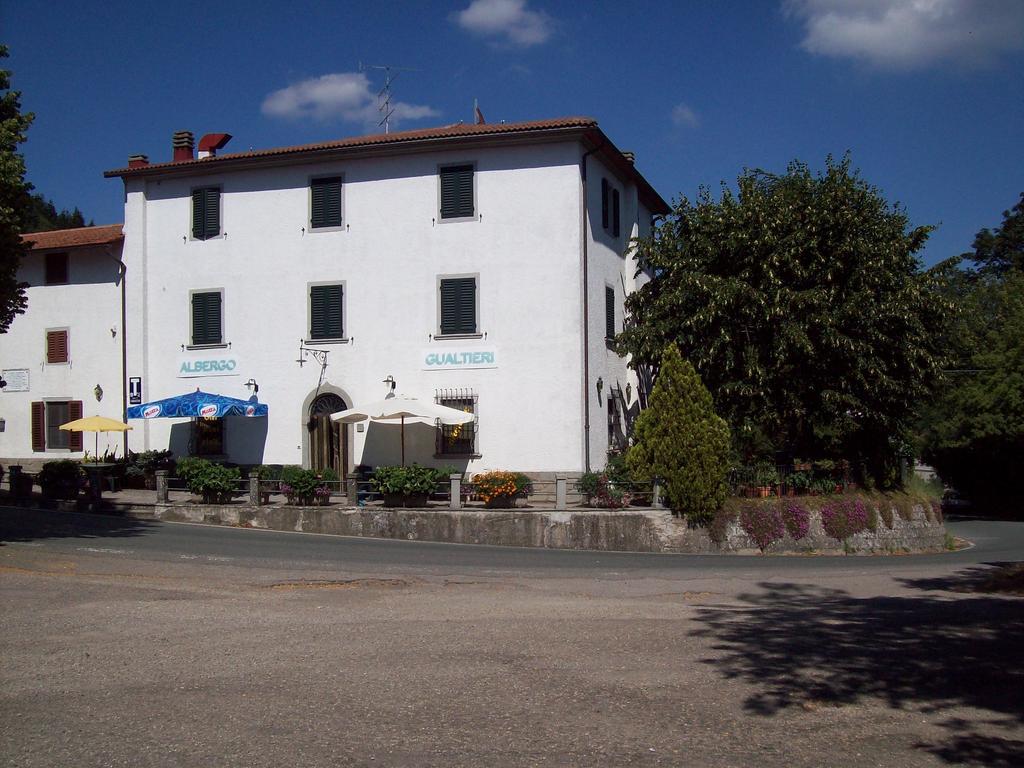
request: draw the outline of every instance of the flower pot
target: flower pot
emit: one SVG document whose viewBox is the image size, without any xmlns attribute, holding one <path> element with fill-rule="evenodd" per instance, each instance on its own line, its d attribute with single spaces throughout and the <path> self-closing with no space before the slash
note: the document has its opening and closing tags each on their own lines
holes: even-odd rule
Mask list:
<svg viewBox="0 0 1024 768">
<path fill-rule="evenodd" d="M 772 490 L 770 486 L 758 486 L 756 490 L 757 492 L 757 496 L 761 498 L 765 498 L 771 495 Z"/>
<path fill-rule="evenodd" d="M 429 496 L 427 493 L 414 493 L 408 494 L 404 497 L 404 507 L 426 507 Z"/>
<path fill-rule="evenodd" d="M 383 495 L 384 507 L 400 507 L 404 506 L 404 501 L 405 497 L 404 494 L 398 493 L 391 493 L 385 492 Z"/>
<path fill-rule="evenodd" d="M 509 509 L 515 506 L 515 496 L 498 496 L 485 503 L 486 508 L 495 509 Z"/>
</svg>

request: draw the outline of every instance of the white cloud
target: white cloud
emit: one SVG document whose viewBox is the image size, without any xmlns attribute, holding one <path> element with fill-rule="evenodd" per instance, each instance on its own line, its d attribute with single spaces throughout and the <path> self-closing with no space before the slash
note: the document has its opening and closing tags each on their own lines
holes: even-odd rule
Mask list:
<svg viewBox="0 0 1024 768">
<path fill-rule="evenodd" d="M 473 0 L 467 8 L 454 14 L 454 19 L 459 26 L 468 31 L 518 46 L 525 47 L 545 43 L 553 33 L 554 21 L 543 11 L 528 10 L 526 0 Z"/>
<path fill-rule="evenodd" d="M 672 108 L 671 115 L 671 120 L 674 125 L 680 127 L 697 127 L 699 124 L 699 119 L 695 112 L 690 107 L 683 103 L 679 103 Z"/>
<path fill-rule="evenodd" d="M 380 120 L 376 91 L 364 73 L 333 73 L 305 80 L 271 93 L 264 99 L 261 109 L 265 115 L 284 118 L 311 118 L 321 120 L 339 120 L 361 124 L 368 127 L 377 125 Z M 392 124 L 405 120 L 411 120 L 438 116 L 440 112 L 428 106 L 409 104 L 394 100 L 391 105 L 394 111 L 391 120 Z"/>
<path fill-rule="evenodd" d="M 889 69 L 914 69 L 945 61 L 975 66 L 989 65 L 1003 52 L 1024 48 L 1024 2 L 1020 0 L 784 0 L 783 7 L 786 14 L 803 20 L 806 32 L 800 47 L 813 54 L 860 59 L 872 65 Z"/>
</svg>

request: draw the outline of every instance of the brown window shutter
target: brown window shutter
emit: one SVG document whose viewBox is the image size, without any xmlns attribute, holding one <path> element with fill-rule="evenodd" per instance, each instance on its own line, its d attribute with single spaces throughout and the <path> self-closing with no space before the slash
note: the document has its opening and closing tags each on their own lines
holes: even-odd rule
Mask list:
<svg viewBox="0 0 1024 768">
<path fill-rule="evenodd" d="M 65 329 L 58 331 L 48 331 L 46 337 L 46 355 L 47 363 L 67 363 L 69 358 L 68 339 L 68 333 Z"/>
<path fill-rule="evenodd" d="M 73 421 L 82 418 L 83 414 L 83 405 L 82 401 L 69 401 L 68 406 L 68 415 L 69 421 Z M 73 451 L 81 451 L 83 448 L 83 433 L 79 432 L 69 432 L 69 448 Z"/>
<path fill-rule="evenodd" d="M 31 433 L 32 451 L 39 452 L 45 451 L 45 425 L 44 402 L 31 402 Z"/>
</svg>

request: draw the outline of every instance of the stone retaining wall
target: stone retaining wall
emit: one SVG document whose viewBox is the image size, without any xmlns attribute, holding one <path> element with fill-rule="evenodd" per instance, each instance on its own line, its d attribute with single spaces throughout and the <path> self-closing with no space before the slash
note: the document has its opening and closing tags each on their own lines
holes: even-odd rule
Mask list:
<svg viewBox="0 0 1024 768">
<path fill-rule="evenodd" d="M 721 546 L 712 541 L 706 528 L 694 529 L 668 511 L 656 509 L 598 510 L 585 509 L 560 511 L 538 509 L 492 510 L 407 509 L 275 506 L 253 507 L 234 505 L 157 504 L 152 515 L 161 520 L 340 535 L 456 543 L 612 551 L 698 553 L 757 552 L 756 546 L 736 522 L 731 523 Z M 817 552 L 886 553 L 932 551 L 944 549 L 947 536 L 942 522 L 928 517 L 923 507 L 917 506 L 907 521 L 893 513 L 891 530 L 880 519 L 877 531 L 857 534 L 844 543 L 828 537 L 822 529 L 820 515 L 812 510 L 810 534 L 798 543 L 787 538 L 771 546 L 769 552 Z"/>
</svg>

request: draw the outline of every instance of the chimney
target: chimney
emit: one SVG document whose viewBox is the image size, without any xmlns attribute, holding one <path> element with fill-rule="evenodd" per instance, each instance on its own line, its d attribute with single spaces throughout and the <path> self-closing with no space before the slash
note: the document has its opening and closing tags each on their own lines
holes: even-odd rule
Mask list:
<svg viewBox="0 0 1024 768">
<path fill-rule="evenodd" d="M 635 153 L 632 151 L 622 151 L 623 156 L 631 165 L 635 165 Z"/>
<path fill-rule="evenodd" d="M 222 133 L 212 133 L 205 135 L 200 139 L 198 157 L 201 159 L 215 156 L 218 149 L 222 148 L 229 142 L 232 137 L 230 134 Z"/>
<path fill-rule="evenodd" d="M 194 159 L 193 155 L 194 141 L 193 135 L 191 131 L 178 131 L 173 134 L 172 146 L 173 146 L 173 162 L 186 161 Z"/>
<path fill-rule="evenodd" d="M 128 168 L 134 168 L 143 167 L 149 165 L 149 160 L 147 155 L 143 154 L 134 154 L 129 156 L 128 163 Z"/>
</svg>

